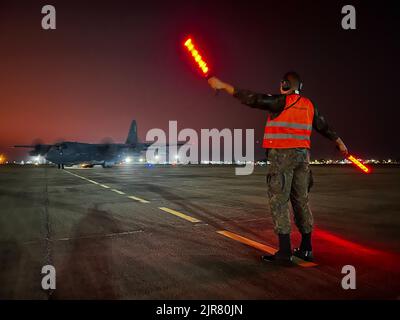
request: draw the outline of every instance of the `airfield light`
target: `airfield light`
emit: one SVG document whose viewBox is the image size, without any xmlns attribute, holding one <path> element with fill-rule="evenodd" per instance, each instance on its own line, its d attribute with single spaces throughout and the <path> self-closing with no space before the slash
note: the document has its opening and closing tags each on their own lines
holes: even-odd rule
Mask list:
<svg viewBox="0 0 400 320">
<path fill-rule="evenodd" d="M 144 162 L 144 160 L 145 159 L 141 158 L 140 157 L 139 162 Z"/>
<path fill-rule="evenodd" d="M 131 163 L 132 159 L 130 157 L 126 157 L 125 160 L 126 163 Z"/>
<path fill-rule="evenodd" d="M 201 71 L 203 75 L 207 78 L 209 77 L 209 69 L 206 62 L 203 59 L 191 38 L 188 38 L 184 43 L 184 45 L 188 51 L 191 55 L 195 63 L 196 63 L 198 67 Z"/>
<path fill-rule="evenodd" d="M 350 155 L 346 158 L 350 161 L 356 166 L 361 169 L 364 173 L 370 173 L 371 170 L 357 159 L 354 156 Z"/>
</svg>

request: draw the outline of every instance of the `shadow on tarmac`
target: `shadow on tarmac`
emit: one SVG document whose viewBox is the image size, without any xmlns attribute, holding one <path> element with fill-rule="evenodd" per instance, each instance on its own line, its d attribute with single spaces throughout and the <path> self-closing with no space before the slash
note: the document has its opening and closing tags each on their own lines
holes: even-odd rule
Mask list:
<svg viewBox="0 0 400 320">
<path fill-rule="evenodd" d="M 73 299 L 85 297 L 83 299 L 118 299 L 119 297 L 113 285 L 113 253 L 112 240 L 102 235 L 121 232 L 121 228 L 118 222 L 114 219 L 110 213 L 100 210 L 96 208 L 89 208 L 84 218 L 80 220 L 74 230 L 72 239 L 64 246 L 66 258 L 56 265 L 57 273 L 57 282 L 59 285 L 53 296 L 54 299 L 65 298 Z M 94 225 L 97 231 L 88 237 L 88 230 L 93 230 Z"/>
</svg>

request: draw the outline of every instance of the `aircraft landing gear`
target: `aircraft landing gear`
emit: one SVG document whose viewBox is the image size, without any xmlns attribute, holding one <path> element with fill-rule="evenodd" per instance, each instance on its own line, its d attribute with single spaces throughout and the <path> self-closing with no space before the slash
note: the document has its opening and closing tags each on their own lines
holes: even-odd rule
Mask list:
<svg viewBox="0 0 400 320">
<path fill-rule="evenodd" d="M 58 169 L 64 169 L 64 164 L 58 164 Z"/>
</svg>

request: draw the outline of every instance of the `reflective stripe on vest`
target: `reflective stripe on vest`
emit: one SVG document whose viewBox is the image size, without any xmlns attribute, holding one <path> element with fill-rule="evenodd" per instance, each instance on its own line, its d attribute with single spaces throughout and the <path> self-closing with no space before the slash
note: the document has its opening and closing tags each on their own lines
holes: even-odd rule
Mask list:
<svg viewBox="0 0 400 320">
<path fill-rule="evenodd" d="M 312 130 L 312 125 L 314 113 L 314 108 L 310 100 L 297 94 L 294 94 L 286 96 L 286 104 L 284 109 L 276 118 L 272 119 L 268 118 L 265 128 L 263 144 L 263 148 L 310 148 L 310 138 Z"/>
<path fill-rule="evenodd" d="M 279 134 L 265 133 L 264 135 L 264 139 L 291 139 L 306 140 L 310 140 L 310 136 L 303 135 L 285 134 Z"/>
<path fill-rule="evenodd" d="M 283 122 L 271 121 L 271 120 L 267 122 L 266 126 L 269 127 L 283 127 L 301 129 L 312 130 L 312 125 L 295 123 Z"/>
</svg>

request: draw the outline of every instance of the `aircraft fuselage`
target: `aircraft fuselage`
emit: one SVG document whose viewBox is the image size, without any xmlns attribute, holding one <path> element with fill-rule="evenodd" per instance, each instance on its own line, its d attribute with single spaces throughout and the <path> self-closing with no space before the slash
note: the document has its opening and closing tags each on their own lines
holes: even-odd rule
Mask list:
<svg viewBox="0 0 400 320">
<path fill-rule="evenodd" d="M 134 146 L 130 146 L 121 144 L 94 144 L 74 142 L 63 142 L 63 143 L 52 146 L 45 156 L 46 160 L 55 164 L 72 165 L 85 163 L 84 164 L 111 166 L 122 161 L 126 157 L 132 153 Z"/>
</svg>

